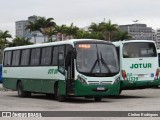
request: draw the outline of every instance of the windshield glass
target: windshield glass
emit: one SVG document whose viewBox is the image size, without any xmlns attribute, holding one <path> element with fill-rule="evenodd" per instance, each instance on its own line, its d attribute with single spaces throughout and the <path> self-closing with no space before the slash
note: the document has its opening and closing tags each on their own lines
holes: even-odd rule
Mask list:
<svg viewBox="0 0 160 120">
<path fill-rule="evenodd" d="M 135 43 L 125 43 L 123 47 L 123 57 L 126 58 L 131 58 L 146 57 L 156 57 L 157 55 L 155 45 L 154 43 L 144 42 L 139 42 Z"/>
<path fill-rule="evenodd" d="M 94 74 L 98 75 L 106 76 L 106 74 L 109 74 L 118 73 L 119 71 L 117 56 L 115 47 L 113 45 L 109 44 L 78 44 L 76 45 L 77 55 L 77 61 L 76 59 L 77 65 L 77 70 L 82 73 L 89 75 L 93 75 Z"/>
</svg>

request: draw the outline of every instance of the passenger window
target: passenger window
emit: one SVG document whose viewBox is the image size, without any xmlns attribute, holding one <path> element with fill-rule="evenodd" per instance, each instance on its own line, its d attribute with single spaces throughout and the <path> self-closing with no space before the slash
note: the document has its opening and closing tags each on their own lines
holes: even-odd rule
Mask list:
<svg viewBox="0 0 160 120">
<path fill-rule="evenodd" d="M 47 48 L 42 48 L 41 62 L 41 65 L 50 65 L 51 61 L 51 57 L 52 47 L 45 47 Z"/>
<path fill-rule="evenodd" d="M 6 51 L 4 55 L 4 63 L 3 61 L 4 65 L 5 66 L 10 66 L 11 65 L 11 61 L 12 51 Z"/>
<path fill-rule="evenodd" d="M 22 50 L 21 61 L 21 65 L 29 65 L 30 51 L 30 49 L 24 49 L 26 50 Z"/>
<path fill-rule="evenodd" d="M 36 49 L 32 49 L 31 52 L 31 60 L 30 65 L 39 65 L 40 59 L 40 48 L 34 48 Z"/>
<path fill-rule="evenodd" d="M 15 50 L 14 52 L 13 50 L 12 62 L 12 66 L 18 66 L 19 65 L 20 57 L 20 50 Z"/>
</svg>

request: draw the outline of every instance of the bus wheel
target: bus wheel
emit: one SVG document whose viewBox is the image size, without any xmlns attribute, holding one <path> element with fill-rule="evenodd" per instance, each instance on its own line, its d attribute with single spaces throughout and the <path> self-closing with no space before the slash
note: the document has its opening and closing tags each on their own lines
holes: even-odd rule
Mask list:
<svg viewBox="0 0 160 120">
<path fill-rule="evenodd" d="M 31 93 L 26 91 L 24 91 L 23 86 L 21 82 L 19 82 L 17 86 L 18 96 L 21 97 L 27 97 L 31 96 Z"/>
<path fill-rule="evenodd" d="M 99 102 L 103 99 L 100 97 L 96 97 L 94 98 L 96 102 Z"/>
<path fill-rule="evenodd" d="M 59 101 L 60 102 L 64 102 L 65 100 L 65 96 L 60 95 L 58 85 L 55 86 L 55 92 L 54 90 L 55 94 L 55 99 Z"/>
</svg>

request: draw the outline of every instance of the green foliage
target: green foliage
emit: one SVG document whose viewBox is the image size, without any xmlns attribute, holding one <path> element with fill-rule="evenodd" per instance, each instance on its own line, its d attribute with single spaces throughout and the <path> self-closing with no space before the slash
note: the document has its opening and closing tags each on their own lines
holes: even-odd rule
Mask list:
<svg viewBox="0 0 160 120">
<path fill-rule="evenodd" d="M 85 38 L 94 39 L 99 39 L 109 41 L 114 41 L 114 40 L 130 38 L 130 36 L 126 37 L 128 35 L 122 35 L 122 33 L 120 33 L 118 29 L 118 25 L 116 24 L 112 24 L 111 20 L 110 20 L 107 22 L 95 23 L 91 23 L 91 25 L 89 26 L 87 31 L 85 31 L 76 26 L 74 26 L 72 22 L 70 26 L 62 25 L 56 25 L 56 24 L 53 20 L 55 19 L 51 18 L 47 18 L 47 19 L 44 17 L 38 17 L 38 19 L 33 23 L 29 22 L 29 25 L 25 28 L 30 30 L 30 32 L 36 31 L 40 31 L 43 34 L 44 38 L 44 42 L 46 42 L 45 39 L 46 35 L 48 38 L 48 42 L 52 42 L 53 41 L 52 38 L 53 35 L 56 35 L 56 39 L 60 41 L 62 40 L 75 38 L 76 39 L 81 39 Z"/>
<path fill-rule="evenodd" d="M 90 38 L 90 33 L 87 31 L 85 31 L 81 29 L 79 29 L 76 34 L 75 38 L 80 39 Z"/>
<path fill-rule="evenodd" d="M 38 23 L 36 21 L 34 22 L 29 21 L 28 26 L 27 24 L 25 30 L 29 30 L 30 32 L 30 34 L 31 32 L 34 37 L 34 43 L 36 43 L 36 38 L 37 34 L 36 33 L 39 29 Z"/>
<path fill-rule="evenodd" d="M 9 47 L 22 46 L 26 45 L 30 45 L 34 43 L 30 42 L 30 39 L 29 38 L 21 37 L 17 37 L 15 38 L 14 38 L 12 42 L 9 43 Z"/>
<path fill-rule="evenodd" d="M 76 35 L 79 29 L 79 28 L 73 25 L 73 23 L 71 23 L 71 25 L 67 27 L 66 28 L 66 32 L 65 30 L 66 34 L 66 36 L 67 34 L 69 39 L 74 38 L 75 38 Z"/>
<path fill-rule="evenodd" d="M 109 22 L 91 23 L 91 24 L 88 28 L 88 30 L 84 30 L 72 24 L 71 22 L 70 26 L 62 25 L 56 25 L 53 18 L 38 17 L 36 18 L 38 19 L 33 22 L 29 21 L 27 26 L 26 24 L 26 30 L 29 30 L 32 34 L 34 37 L 34 43 L 36 43 L 36 36 L 37 31 L 41 32 L 44 37 L 44 42 L 53 42 L 52 37 L 52 36 L 56 36 L 56 40 L 62 41 L 61 40 L 76 38 L 74 39 L 97 39 L 109 41 L 114 41 L 118 40 L 131 39 L 131 35 L 130 37 L 127 32 L 125 32 L 118 30 L 118 25 L 116 24 L 112 24 L 111 20 L 107 21 Z M 11 46 L 19 46 L 32 44 L 34 44 L 30 42 L 30 39 L 22 37 L 23 38 L 19 37 L 14 38 L 12 42 L 8 42 L 8 38 L 12 38 L 8 31 L 4 31 L 6 32 L 0 32 L 0 46 L 1 48 L 5 48 L 8 43 L 10 47 Z M 48 39 L 48 41 L 45 40 L 46 36 Z"/>
<path fill-rule="evenodd" d="M 113 34 L 118 31 L 117 27 L 118 29 L 118 25 L 116 24 L 112 24 L 110 19 L 107 23 L 104 22 L 100 23 L 101 29 L 102 27 L 102 32 L 104 36 L 105 40 L 112 41 Z"/>
<path fill-rule="evenodd" d="M 91 23 L 91 25 L 89 27 L 89 31 L 92 32 L 97 33 L 98 32 L 102 32 L 103 29 L 101 23 L 96 24 L 98 23 Z"/>
<path fill-rule="evenodd" d="M 47 18 L 47 19 L 44 17 L 39 17 L 36 21 L 37 27 L 38 25 L 38 29 L 45 37 L 45 35 L 48 36 L 51 31 L 52 33 L 55 28 L 56 24 L 53 20 L 55 19 L 51 18 Z"/>
<path fill-rule="evenodd" d="M 45 37 L 46 35 L 48 38 L 48 42 L 51 37 L 51 34 L 52 36 L 55 32 L 54 31 L 56 24 L 53 20 L 55 19 L 51 18 L 47 18 L 47 19 L 44 17 L 38 17 L 38 19 L 33 22 L 28 22 L 30 23 L 26 26 L 26 30 L 29 29 L 31 33 L 32 31 L 34 36 L 35 42 L 36 44 L 36 31 L 38 31 L 42 33 L 44 37 L 44 42 L 46 42 Z"/>
<path fill-rule="evenodd" d="M 117 31 L 116 35 L 113 37 L 115 37 L 114 41 L 122 41 L 126 39 L 128 40 L 132 38 L 133 37 L 129 35 L 128 32 L 122 31 L 118 30 L 120 31 Z"/>
<path fill-rule="evenodd" d="M 0 48 L 3 49 L 6 47 L 9 42 L 7 39 L 10 38 L 12 38 L 11 34 L 9 34 L 9 31 L 3 31 L 5 32 L 1 31 L 0 34 Z"/>
</svg>

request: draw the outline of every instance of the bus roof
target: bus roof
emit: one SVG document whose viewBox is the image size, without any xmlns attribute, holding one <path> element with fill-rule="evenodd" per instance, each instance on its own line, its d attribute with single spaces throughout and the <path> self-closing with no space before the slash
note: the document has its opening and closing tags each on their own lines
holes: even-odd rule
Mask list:
<svg viewBox="0 0 160 120">
<path fill-rule="evenodd" d="M 8 50 L 23 49 L 30 48 L 43 47 L 48 46 L 59 45 L 68 44 L 73 45 L 74 42 L 87 41 L 99 41 L 106 42 L 108 41 L 93 39 L 72 39 L 70 40 L 60 41 L 47 43 L 37 44 L 22 46 L 12 47 L 8 47 L 4 49 L 4 51 Z"/>
<path fill-rule="evenodd" d="M 126 43 L 139 42 L 150 42 L 155 43 L 155 41 L 151 40 L 123 40 L 124 41 L 111 42 L 116 46 L 120 46 L 120 44 Z"/>
</svg>

